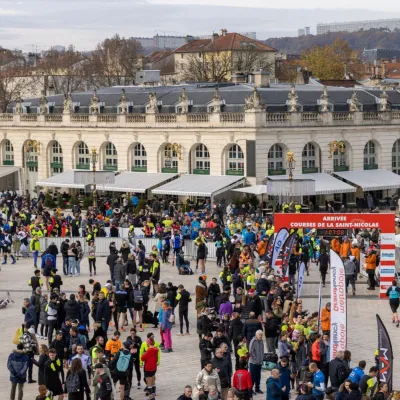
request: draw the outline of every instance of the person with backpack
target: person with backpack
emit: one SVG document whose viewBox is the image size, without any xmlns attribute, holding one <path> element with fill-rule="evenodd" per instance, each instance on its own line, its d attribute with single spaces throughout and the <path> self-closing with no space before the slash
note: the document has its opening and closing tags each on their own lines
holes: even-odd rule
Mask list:
<svg viewBox="0 0 400 400">
<path fill-rule="evenodd" d="M 133 356 L 128 348 L 128 344 L 124 342 L 124 348 L 117 352 L 114 357 L 110 364 L 110 368 L 112 372 L 112 378 L 115 385 L 119 380 L 120 388 L 120 400 L 124 400 L 125 392 L 125 386 L 128 385 L 128 373 L 129 375 L 128 369 L 132 370 L 133 366 Z"/>
<path fill-rule="evenodd" d="M 144 364 L 144 375 L 146 382 L 148 399 L 154 399 L 156 394 L 156 384 L 155 386 L 156 377 L 155 377 L 157 369 L 159 348 L 155 347 L 154 339 L 149 339 L 148 347 L 144 354 L 141 356 L 141 360 Z"/>
<path fill-rule="evenodd" d="M 167 301 L 162 304 L 162 320 L 161 325 L 162 333 L 164 341 L 164 348 L 163 352 L 165 353 L 169 353 L 173 351 L 172 348 L 172 337 L 171 332 L 173 324 L 175 321 L 174 314 L 173 316 L 172 310 L 168 302 Z"/>
<path fill-rule="evenodd" d="M 72 361 L 70 370 L 67 373 L 64 392 L 68 394 L 68 400 L 84 400 L 84 393 L 86 393 L 86 399 L 90 400 L 90 389 L 89 387 L 86 373 L 82 366 L 82 361 L 78 358 L 72 359 Z"/>
<path fill-rule="evenodd" d="M 234 374 L 232 382 L 232 387 L 237 389 L 239 394 L 241 395 L 243 400 L 250 400 L 253 396 L 253 390 L 252 392 L 253 383 L 252 378 L 250 373 L 247 369 L 246 361 L 240 359 L 239 363 L 238 368 Z"/>
<path fill-rule="evenodd" d="M 47 290 L 49 290 L 50 286 L 49 281 L 51 276 L 51 272 L 54 267 L 55 269 L 56 262 L 55 257 L 51 254 L 47 254 L 42 257 L 42 261 L 41 265 L 42 273 L 45 279 Z"/>
<path fill-rule="evenodd" d="M 136 326 L 137 322 L 139 322 L 140 330 L 140 332 L 143 332 L 144 330 L 142 326 L 143 322 L 143 302 L 144 304 L 143 294 L 141 290 L 140 289 L 138 284 L 135 284 L 133 291 L 133 296 L 134 304 L 132 312 L 133 310 L 133 326 Z"/>
</svg>

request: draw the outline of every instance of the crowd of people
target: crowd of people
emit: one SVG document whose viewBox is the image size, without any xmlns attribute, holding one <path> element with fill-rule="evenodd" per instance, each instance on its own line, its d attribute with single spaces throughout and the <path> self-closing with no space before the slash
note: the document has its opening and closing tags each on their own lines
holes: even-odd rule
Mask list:
<svg viewBox="0 0 400 400">
<path fill-rule="evenodd" d="M 11 384 L 11 400 L 22 400 L 24 383 L 38 384 L 39 400 L 67 395 L 69 399 L 79 400 L 92 397 L 96 400 L 120 399 L 127 400 L 133 396 L 132 386 L 142 389 L 149 400 L 157 398 L 157 370 L 160 366 L 161 354 L 177 351 L 171 333 L 174 326 L 179 328 L 178 336 L 194 334 L 189 322 L 189 308 L 194 307 L 197 317 L 195 339 L 200 363 L 198 376 L 181 378 L 188 383 L 179 399 L 212 400 L 247 400 L 264 394 L 270 400 L 287 400 L 297 392 L 298 400 L 321 400 L 326 396 L 333 400 L 386 400 L 388 387 L 384 382 L 377 382 L 378 365 L 361 360 L 356 367 L 351 367 L 351 351 L 337 352 L 335 359 L 330 360 L 330 303 L 325 305 L 321 313 L 304 311 L 302 299 L 296 296 L 296 275 L 300 263 L 304 262 L 308 273 L 311 261 L 317 262 L 325 287 L 325 278 L 329 265 L 328 249 L 336 250 L 345 262 L 346 286 L 351 285 L 355 295 L 355 282 L 360 276 L 360 251 L 366 252 L 370 288 L 375 288 L 375 281 L 368 269 L 375 269 L 379 262 L 379 231 L 355 232 L 352 238 L 317 239 L 315 231 L 299 229 L 288 263 L 288 281 L 266 262 L 268 238 L 274 233 L 273 220 L 264 218 L 250 204 L 236 209 L 230 205 L 224 211 L 221 206 L 207 201 L 200 210 L 179 211 L 167 202 L 152 203 L 152 209 L 128 212 L 130 205 L 122 204 L 123 212 L 114 206 L 109 214 L 105 201 L 98 211 L 91 208 L 85 213 L 76 205 L 69 220 L 58 210 L 51 212 L 41 205 L 40 195 L 33 214 L 26 211 L 3 213 L 3 233 L 13 238 L 23 233 L 32 252 L 35 270 L 28 281 L 33 294 L 23 301 L 24 320 L 14 339 L 15 347 L 8 360 Z M 108 222 L 111 230 L 122 226 L 125 220 L 130 232 L 141 226 L 145 237 L 158 237 L 158 244 L 149 250 L 131 233 L 119 249 L 111 242 L 106 263 L 109 269 L 109 278 L 104 282 L 97 281 L 96 240 Z M 193 269 L 199 273 L 195 290 L 192 294 L 180 283 L 178 271 L 175 280 L 166 283 L 161 280 L 163 264 L 177 265 L 179 273 L 194 272 L 182 255 L 187 240 L 193 240 L 198 249 Z M 210 279 L 206 274 L 207 248 L 211 245 L 216 247 L 218 273 Z M 55 232 L 65 238 L 59 248 L 53 244 L 41 250 L 39 237 L 53 236 Z M 75 279 L 78 290 L 68 296 L 63 290 L 63 282 L 70 277 Z M 87 257 L 90 280 L 82 280 L 81 263 Z M 266 383 L 261 382 L 262 370 L 271 371 Z M 400 291 L 393 289 L 393 306 Z M 32 379 L 35 365 L 38 370 L 38 380 Z M 397 308 L 392 320 L 398 324 Z M 145 332 L 145 325 L 158 329 Z M 115 219 L 115 208 L 122 214 Z"/>
</svg>

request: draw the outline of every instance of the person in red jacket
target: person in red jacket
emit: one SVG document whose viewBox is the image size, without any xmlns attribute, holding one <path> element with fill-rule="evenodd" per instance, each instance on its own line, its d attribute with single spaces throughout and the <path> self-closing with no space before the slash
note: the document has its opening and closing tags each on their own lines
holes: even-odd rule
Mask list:
<svg viewBox="0 0 400 400">
<path fill-rule="evenodd" d="M 155 382 L 156 380 L 155 373 L 156 375 L 159 348 L 155 347 L 154 339 L 150 339 L 148 343 L 148 348 L 144 354 L 142 355 L 141 360 L 144 364 L 144 376 L 146 381 L 147 387 L 146 392 L 149 400 L 155 398 L 156 392 L 156 387 Z"/>
<path fill-rule="evenodd" d="M 315 336 L 317 337 L 316 338 L 311 347 L 312 357 L 312 362 L 316 363 L 318 367 L 319 368 L 320 368 L 321 360 L 320 344 L 321 340 L 321 335 L 319 334 Z"/>
<path fill-rule="evenodd" d="M 234 374 L 233 377 L 232 387 L 236 388 L 239 392 L 244 400 L 248 400 L 252 399 L 252 390 L 253 384 L 250 372 L 247 370 L 246 361 L 240 359 L 239 363 L 239 367 Z"/>
</svg>

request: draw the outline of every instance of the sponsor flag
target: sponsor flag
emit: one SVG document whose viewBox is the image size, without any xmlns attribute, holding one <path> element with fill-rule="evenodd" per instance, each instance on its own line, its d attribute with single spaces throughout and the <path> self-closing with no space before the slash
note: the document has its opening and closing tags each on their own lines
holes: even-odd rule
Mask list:
<svg viewBox="0 0 400 400">
<path fill-rule="evenodd" d="M 269 238 L 267 245 L 267 249 L 265 254 L 263 257 L 264 261 L 269 264 L 270 267 L 271 265 L 273 249 L 274 239 L 275 234 L 272 234 Z"/>
<path fill-rule="evenodd" d="M 282 259 L 282 269 L 284 272 L 288 270 L 289 260 L 291 254 L 292 254 L 297 237 L 297 233 L 293 231 L 293 233 L 289 235 L 282 248 L 283 252 Z"/>
<path fill-rule="evenodd" d="M 378 314 L 376 314 L 378 331 L 378 341 L 379 363 L 379 382 L 387 383 L 388 387 L 388 393 L 392 393 L 393 377 L 393 354 L 391 342 L 390 338 L 386 329 L 381 319 Z"/>
<path fill-rule="evenodd" d="M 275 263 L 285 242 L 289 235 L 289 233 L 287 229 L 282 227 L 276 235 L 275 240 L 273 246 L 272 258 L 270 266 L 274 269 L 275 273 L 276 271 L 276 267 Z"/>
<path fill-rule="evenodd" d="M 305 264 L 303 261 L 300 265 L 299 269 L 297 287 L 297 298 L 300 298 L 302 288 L 304 279 L 305 265 Z"/>
<path fill-rule="evenodd" d="M 338 351 L 345 351 L 347 343 L 347 300 L 345 286 L 345 272 L 343 262 L 339 256 L 335 251 L 330 250 L 331 285 L 331 336 L 330 357 L 331 361 L 335 358 Z"/>
<path fill-rule="evenodd" d="M 322 279 L 320 279 L 319 291 L 318 304 L 318 332 L 321 333 L 322 333 L 321 319 L 322 305 Z"/>
</svg>

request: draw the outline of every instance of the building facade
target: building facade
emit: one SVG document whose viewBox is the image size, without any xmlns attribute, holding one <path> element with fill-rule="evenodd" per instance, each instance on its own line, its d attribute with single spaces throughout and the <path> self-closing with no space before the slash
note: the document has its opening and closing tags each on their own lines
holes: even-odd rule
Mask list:
<svg viewBox="0 0 400 400">
<path fill-rule="evenodd" d="M 90 152 L 93 147 L 99 150 L 99 169 L 113 171 L 244 176 L 250 184 L 262 183 L 266 176 L 286 174 L 286 152 L 293 151 L 296 162 L 294 174 L 355 170 L 386 169 L 400 175 L 400 95 L 397 91 L 361 90 L 355 91 L 344 88 L 310 88 L 307 84 L 296 88 L 285 85 L 256 89 L 247 85 L 228 85 L 218 88 L 193 85 L 153 88 L 126 87 L 123 92 L 120 87 L 103 89 L 96 93 L 78 93 L 66 100 L 59 96 L 31 100 L 11 105 L 8 113 L 0 115 L 0 165 L 23 167 L 25 188 L 32 191 L 38 181 L 71 169 L 90 169 Z M 32 146 L 32 141 L 39 144 Z"/>
</svg>

